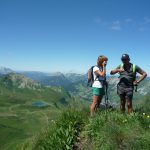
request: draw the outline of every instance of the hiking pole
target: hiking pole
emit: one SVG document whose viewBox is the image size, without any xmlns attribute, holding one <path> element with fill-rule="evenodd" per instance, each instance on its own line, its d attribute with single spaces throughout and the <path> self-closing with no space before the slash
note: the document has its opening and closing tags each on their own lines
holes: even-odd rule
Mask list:
<svg viewBox="0 0 150 150">
<path fill-rule="evenodd" d="M 105 111 L 107 114 L 107 110 L 108 100 L 108 87 L 107 82 L 106 80 L 104 86 L 105 84 L 104 88 L 105 86 Z"/>
<path fill-rule="evenodd" d="M 135 87 L 135 92 L 137 92 L 138 84 L 136 84 Z"/>
<path fill-rule="evenodd" d="M 108 86 L 106 82 L 106 80 L 104 85 L 105 91 L 105 119 L 107 122 L 107 108 L 108 106 L 107 107 L 108 103 L 107 105 L 108 99 Z"/>
</svg>

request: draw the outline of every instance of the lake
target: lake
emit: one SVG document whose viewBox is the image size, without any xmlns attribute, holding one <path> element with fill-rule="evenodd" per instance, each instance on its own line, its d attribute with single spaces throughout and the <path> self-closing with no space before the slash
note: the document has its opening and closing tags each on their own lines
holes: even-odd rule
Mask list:
<svg viewBox="0 0 150 150">
<path fill-rule="evenodd" d="M 34 102 L 33 101 L 32 106 L 41 108 L 42 107 L 48 106 L 48 104 L 42 101 L 36 101 L 38 102 Z"/>
</svg>

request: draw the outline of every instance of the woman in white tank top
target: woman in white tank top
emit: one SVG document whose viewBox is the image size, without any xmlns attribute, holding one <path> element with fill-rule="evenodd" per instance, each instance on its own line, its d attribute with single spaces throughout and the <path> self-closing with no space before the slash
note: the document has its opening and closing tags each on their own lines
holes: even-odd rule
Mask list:
<svg viewBox="0 0 150 150">
<path fill-rule="evenodd" d="M 104 88 L 102 83 L 101 81 L 106 78 L 106 67 L 108 59 L 106 56 L 101 55 L 100 57 L 99 55 L 97 62 L 97 67 L 96 65 L 93 69 L 93 73 L 94 81 L 92 86 L 93 90 L 93 100 L 90 110 L 91 108 L 91 116 L 93 116 L 97 109 L 99 107 L 103 97 L 105 94 Z"/>
</svg>

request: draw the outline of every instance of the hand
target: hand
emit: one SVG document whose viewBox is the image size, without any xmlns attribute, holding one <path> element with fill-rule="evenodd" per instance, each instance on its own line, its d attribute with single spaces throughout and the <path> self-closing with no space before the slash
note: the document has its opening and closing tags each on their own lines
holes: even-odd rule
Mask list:
<svg viewBox="0 0 150 150">
<path fill-rule="evenodd" d="M 103 67 L 106 67 L 107 63 L 107 61 L 105 61 L 102 63 Z"/>
<path fill-rule="evenodd" d="M 133 85 L 137 86 L 139 84 L 139 80 L 138 82 L 137 80 L 133 82 Z"/>
<path fill-rule="evenodd" d="M 121 73 L 125 71 L 124 69 L 118 69 L 118 73 Z"/>
</svg>

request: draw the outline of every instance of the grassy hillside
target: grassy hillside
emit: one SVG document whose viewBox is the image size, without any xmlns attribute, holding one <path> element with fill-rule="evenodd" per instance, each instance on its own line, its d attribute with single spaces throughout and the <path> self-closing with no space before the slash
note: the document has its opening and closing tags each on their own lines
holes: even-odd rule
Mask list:
<svg viewBox="0 0 150 150">
<path fill-rule="evenodd" d="M 24 145 L 21 150 L 54 150 L 52 149 L 61 150 L 69 150 L 73 149 L 82 150 L 108 150 L 112 149 L 117 150 L 119 149 L 122 150 L 126 149 L 131 150 L 149 150 L 150 144 L 150 127 L 149 129 L 150 122 L 150 118 L 149 114 L 143 114 L 139 112 L 128 115 L 122 114 L 119 112 L 111 110 L 106 113 L 105 111 L 101 111 L 93 118 L 88 117 L 89 113 L 85 110 L 69 110 L 62 114 L 62 115 L 58 121 L 54 122 L 53 128 L 47 129 L 31 140 Z"/>
<path fill-rule="evenodd" d="M 147 150 L 150 146 L 150 117 L 149 119 L 150 111 L 149 103 L 150 101 L 150 93 L 139 101 L 135 114 L 127 115 L 122 114 L 116 110 L 109 110 L 106 116 L 106 112 L 101 109 L 94 118 L 89 118 L 89 107 L 90 103 L 87 101 L 82 101 L 77 98 L 72 98 L 62 87 L 43 87 L 38 83 L 19 74 L 10 74 L 0 78 L 0 149 L 5 150 L 49 150 L 78 149 L 93 150 L 100 149 L 104 150 L 111 149 L 134 149 L 139 150 L 143 149 Z M 86 91 L 82 90 L 84 94 Z"/>
<path fill-rule="evenodd" d="M 59 119 L 53 122 L 53 127 L 44 130 L 29 141 L 26 142 L 21 148 L 21 150 L 54 150 L 52 149 L 61 150 L 69 150 L 73 149 L 78 150 L 111 150 L 109 149 L 118 150 L 122 150 L 126 149 L 131 150 L 149 150 L 150 146 L 150 108 L 149 104 L 150 100 L 150 94 L 147 94 L 143 99 L 142 104 L 138 105 L 135 112 L 131 114 L 124 114 L 120 113 L 120 111 L 112 109 L 106 110 L 108 111 L 103 110 L 99 110 L 95 116 L 91 118 L 89 115 L 89 109 L 87 106 L 79 104 L 80 107 L 72 107 L 64 111 Z"/>
<path fill-rule="evenodd" d="M 16 150 L 16 146 L 18 143 L 22 144 L 26 139 L 30 138 L 35 134 L 44 128 L 53 120 L 59 117 L 62 108 L 66 107 L 70 103 L 71 99 L 70 95 L 62 88 L 56 87 L 52 88 L 43 87 L 39 84 L 30 79 L 26 78 L 23 76 L 16 74 L 10 74 L 0 78 L 0 149 L 5 150 Z"/>
</svg>

